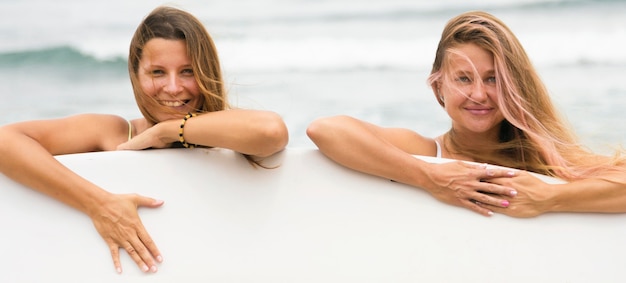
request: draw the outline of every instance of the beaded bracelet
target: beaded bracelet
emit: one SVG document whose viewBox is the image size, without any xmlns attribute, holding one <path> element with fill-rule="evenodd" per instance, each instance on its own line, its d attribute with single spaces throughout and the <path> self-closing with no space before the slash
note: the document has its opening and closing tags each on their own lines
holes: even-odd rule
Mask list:
<svg viewBox="0 0 626 283">
<path fill-rule="evenodd" d="M 185 148 L 195 148 L 196 146 L 195 144 L 191 144 L 186 142 L 184 138 L 184 127 L 187 120 L 191 118 L 196 116 L 196 114 L 190 113 L 188 113 L 183 119 L 180 126 L 179 136 L 179 140 Z"/>
</svg>

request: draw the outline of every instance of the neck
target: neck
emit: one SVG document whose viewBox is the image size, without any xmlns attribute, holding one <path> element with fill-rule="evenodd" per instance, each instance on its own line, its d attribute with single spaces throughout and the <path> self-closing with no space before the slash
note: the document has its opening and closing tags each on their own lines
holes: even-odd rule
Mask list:
<svg viewBox="0 0 626 283">
<path fill-rule="evenodd" d="M 453 154 L 467 157 L 478 154 L 479 155 L 489 156 L 493 155 L 499 141 L 499 131 L 495 130 L 483 133 L 479 133 L 464 131 L 460 131 L 456 129 L 452 128 L 444 136 L 444 142 L 449 152 Z M 468 155 L 469 151 L 473 152 L 473 154 Z"/>
<path fill-rule="evenodd" d="M 151 123 L 146 119 L 144 118 L 138 118 L 131 121 L 134 129 L 133 133 L 133 137 L 142 133 L 149 128 L 155 125 Z"/>
</svg>

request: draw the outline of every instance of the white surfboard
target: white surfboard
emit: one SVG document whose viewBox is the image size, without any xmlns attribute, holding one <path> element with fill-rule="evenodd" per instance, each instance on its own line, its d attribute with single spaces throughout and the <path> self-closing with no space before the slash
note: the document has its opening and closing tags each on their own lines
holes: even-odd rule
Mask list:
<svg viewBox="0 0 626 283">
<path fill-rule="evenodd" d="M 62 163 L 99 186 L 116 193 L 137 193 L 166 201 L 161 208 L 139 210 L 142 220 L 163 254 L 164 260 L 156 274 L 142 274 L 126 253 L 121 250 L 124 272 L 118 275 L 113 268 L 108 249 L 87 217 L 55 200 L 17 184 L 0 174 L 0 262 L 0 282 L 366 282 L 623 282 L 626 272 L 623 267 L 626 262 L 626 214 L 594 214 L 554 213 L 530 219 L 518 219 L 500 215 L 485 217 L 464 209 L 441 203 L 422 190 L 350 170 L 335 164 L 316 150 L 290 148 L 269 159 L 267 164 L 281 164 L 275 169 L 252 168 L 241 155 L 222 149 L 178 149 L 108 152 L 67 155 L 57 157 Z"/>
</svg>

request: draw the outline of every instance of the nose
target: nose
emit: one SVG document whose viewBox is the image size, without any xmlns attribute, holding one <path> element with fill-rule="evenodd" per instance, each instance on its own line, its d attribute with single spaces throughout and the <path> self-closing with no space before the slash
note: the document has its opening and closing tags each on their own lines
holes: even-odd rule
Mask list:
<svg viewBox="0 0 626 283">
<path fill-rule="evenodd" d="M 183 90 L 182 85 L 179 78 L 176 75 L 172 75 L 168 77 L 163 88 L 164 92 L 173 96 L 177 96 Z"/>
<path fill-rule="evenodd" d="M 488 97 L 487 92 L 485 86 L 482 82 L 476 82 L 473 87 L 469 95 L 469 98 L 473 101 L 477 103 L 482 103 L 486 101 Z"/>
</svg>

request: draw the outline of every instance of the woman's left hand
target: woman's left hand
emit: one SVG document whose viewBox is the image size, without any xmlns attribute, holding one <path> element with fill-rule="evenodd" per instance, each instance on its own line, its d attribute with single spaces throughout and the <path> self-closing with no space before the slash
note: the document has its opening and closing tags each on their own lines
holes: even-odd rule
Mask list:
<svg viewBox="0 0 626 283">
<path fill-rule="evenodd" d="M 484 181 L 515 189 L 518 194 L 514 197 L 508 198 L 509 206 L 505 208 L 485 205 L 486 204 L 480 204 L 495 212 L 514 217 L 525 218 L 534 217 L 549 211 L 550 203 L 550 196 L 554 189 L 548 184 L 526 171 L 519 171 L 515 177 L 507 178 L 497 178 L 484 180 Z"/>
<path fill-rule="evenodd" d="M 111 194 L 109 198 L 102 200 L 101 205 L 91 207 L 91 209 L 88 213 L 97 231 L 105 241 L 109 247 L 114 264 L 118 273 L 122 273 L 122 268 L 120 260 L 119 248 L 124 249 L 143 272 L 157 272 L 156 264 L 162 262 L 162 257 L 155 243 L 144 227 L 138 214 L 138 207 L 145 207 L 156 208 L 162 205 L 163 201 L 135 194 Z"/>
</svg>

